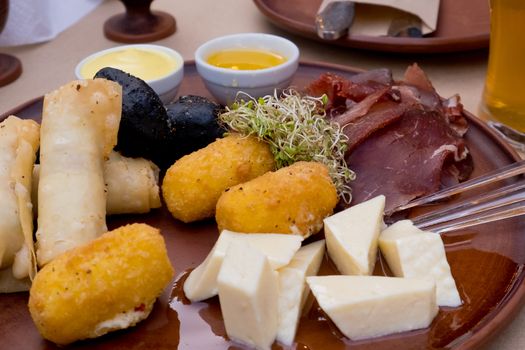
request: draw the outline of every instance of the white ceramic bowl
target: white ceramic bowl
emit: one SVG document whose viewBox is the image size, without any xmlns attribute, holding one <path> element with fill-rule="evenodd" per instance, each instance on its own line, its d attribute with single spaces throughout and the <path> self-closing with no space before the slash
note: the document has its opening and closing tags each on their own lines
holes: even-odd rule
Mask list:
<svg viewBox="0 0 525 350">
<path fill-rule="evenodd" d="M 165 46 L 146 44 L 135 44 L 131 45 L 124 45 L 115 47 L 97 52 L 85 58 L 76 65 L 75 72 L 77 79 L 84 79 L 80 72 L 83 65 L 87 62 L 93 59 L 111 52 L 119 51 L 130 48 L 143 49 L 164 52 L 174 59 L 176 63 L 175 69 L 163 77 L 151 80 L 145 80 L 146 83 L 151 86 L 165 104 L 171 102 L 175 97 L 184 75 L 184 61 L 181 55 L 176 51 Z"/>
<path fill-rule="evenodd" d="M 273 94 L 275 89 L 282 89 L 288 87 L 298 67 L 299 57 L 299 50 L 294 43 L 284 38 L 274 35 L 258 33 L 242 33 L 215 38 L 200 46 L 195 53 L 196 68 L 207 88 L 218 101 L 223 104 L 229 104 L 234 101 L 238 92 L 242 91 L 254 97 L 259 97 L 269 94 Z M 286 62 L 273 67 L 255 70 L 237 70 L 217 67 L 207 62 L 208 57 L 212 54 L 225 49 L 251 49 L 271 51 L 286 57 Z"/>
</svg>

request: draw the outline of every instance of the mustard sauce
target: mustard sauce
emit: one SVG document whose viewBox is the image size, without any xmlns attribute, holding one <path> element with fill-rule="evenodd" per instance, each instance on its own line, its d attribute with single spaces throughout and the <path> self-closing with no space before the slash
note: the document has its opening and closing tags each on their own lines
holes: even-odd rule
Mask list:
<svg viewBox="0 0 525 350">
<path fill-rule="evenodd" d="M 238 70 L 255 70 L 264 69 L 280 65 L 288 60 L 281 55 L 273 52 L 253 49 L 228 49 L 226 50 L 222 50 L 212 54 L 207 58 L 207 62 L 212 65 L 217 67 Z"/>
<path fill-rule="evenodd" d="M 80 69 L 80 73 L 83 78 L 88 79 L 92 78 L 99 69 L 106 67 L 110 67 L 122 70 L 144 80 L 152 80 L 164 77 L 176 69 L 178 64 L 176 60 L 168 54 L 158 50 L 138 48 L 130 48 L 121 50 L 110 52 L 87 61 Z"/>
</svg>

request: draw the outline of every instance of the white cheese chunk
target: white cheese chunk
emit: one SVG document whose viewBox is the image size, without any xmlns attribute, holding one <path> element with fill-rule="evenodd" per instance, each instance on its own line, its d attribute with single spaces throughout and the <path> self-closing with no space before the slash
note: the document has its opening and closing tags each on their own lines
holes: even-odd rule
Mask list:
<svg viewBox="0 0 525 350">
<path fill-rule="evenodd" d="M 300 248 L 288 265 L 278 270 L 279 276 L 279 297 L 278 301 L 279 309 L 279 322 L 277 336 L 277 340 L 286 345 L 291 346 L 294 340 L 301 312 L 309 293 L 309 289 L 306 283 L 306 277 L 316 275 L 320 267 L 324 255 L 325 241 L 320 241 L 314 242 Z"/>
<path fill-rule="evenodd" d="M 362 203 L 356 205 L 324 219 L 324 226 L 327 248 L 330 257 L 342 274 L 353 275 L 371 275 L 373 271 L 377 253 L 377 242 L 380 231 L 383 225 L 383 215 L 385 203 L 385 197 L 381 195 Z"/>
<path fill-rule="evenodd" d="M 232 241 L 242 241 L 247 243 L 258 249 L 268 257 L 269 262 L 273 269 L 277 269 L 288 264 L 301 245 L 303 238 L 297 235 L 277 234 L 268 234 L 264 233 L 256 234 L 237 233 L 231 231 L 223 230 L 214 246 L 204 261 L 190 273 L 184 284 L 184 291 L 187 298 L 193 302 L 200 301 L 210 298 L 217 295 L 217 276 L 227 250 Z"/>
<path fill-rule="evenodd" d="M 437 301 L 438 305 L 455 307 L 462 304 L 458 291 L 447 260 L 443 242 L 439 234 L 423 231 L 414 226 L 410 220 L 402 220 L 392 225 L 382 232 L 379 239 L 379 246 L 390 268 L 396 277 L 421 278 L 427 277 L 435 279 L 437 290 Z"/>
<path fill-rule="evenodd" d="M 231 340 L 259 349 L 269 349 L 276 338 L 278 323 L 278 293 L 279 289 L 278 274 L 270 265 L 267 257 L 257 249 L 245 242 L 231 242 L 226 254 L 218 276 L 218 292 L 221 309 L 227 335 Z"/>
<path fill-rule="evenodd" d="M 383 336 L 388 334 L 428 327 L 439 310 L 436 303 L 435 284 L 431 279 L 409 279 L 393 277 L 367 276 L 339 276 L 317 276 L 307 277 L 307 281 L 320 306 L 344 335 L 354 340 Z"/>
</svg>

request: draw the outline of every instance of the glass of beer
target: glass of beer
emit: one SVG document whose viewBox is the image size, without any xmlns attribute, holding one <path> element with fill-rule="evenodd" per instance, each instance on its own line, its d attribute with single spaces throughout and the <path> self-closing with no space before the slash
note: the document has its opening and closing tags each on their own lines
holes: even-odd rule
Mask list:
<svg viewBox="0 0 525 350">
<path fill-rule="evenodd" d="M 525 0 L 490 0 L 491 18 L 490 46 L 488 68 L 482 103 L 482 114 L 491 121 L 503 124 L 521 133 L 525 133 L 525 4 Z"/>
</svg>

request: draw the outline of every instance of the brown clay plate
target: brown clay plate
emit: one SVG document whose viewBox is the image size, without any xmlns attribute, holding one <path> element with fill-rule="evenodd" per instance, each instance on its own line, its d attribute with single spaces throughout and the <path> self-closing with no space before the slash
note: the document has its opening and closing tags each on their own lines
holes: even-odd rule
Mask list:
<svg viewBox="0 0 525 350">
<path fill-rule="evenodd" d="M 336 45 L 369 50 L 404 53 L 431 53 L 469 51 L 488 47 L 489 39 L 489 0 L 441 0 L 437 28 L 436 32 L 422 38 L 400 38 L 384 36 L 380 37 L 356 35 L 341 38 L 335 41 L 329 41 L 319 38 L 316 33 L 315 22 L 315 17 L 322 0 L 253 0 L 260 11 L 274 24 L 288 31 L 316 40 Z"/>
<path fill-rule="evenodd" d="M 525 298 L 525 272 L 523 268 L 525 261 L 525 220 L 511 219 L 493 224 L 489 224 L 462 231 L 444 235 L 448 259 L 464 305 L 458 308 L 442 308 L 430 328 L 383 337 L 373 340 L 355 342 L 344 338 L 329 320 L 325 318 L 314 301 L 310 305 L 301 319 L 296 340 L 296 349 L 425 349 L 450 348 L 475 349 L 501 328 L 517 311 Z M 149 318 L 131 329 L 116 332 L 94 340 L 78 342 L 67 348 L 79 349 L 236 349 L 236 345 L 227 340 L 217 297 L 205 302 L 191 304 L 184 298 L 181 287 L 188 271 L 202 262 L 217 238 L 216 226 L 213 220 L 192 224 L 183 224 L 173 219 L 166 209 L 158 209 L 147 215 L 114 216 L 108 219 L 109 228 L 132 222 L 144 222 L 160 228 L 166 240 L 170 258 L 176 270 L 176 277 L 157 302 Z M 42 339 L 31 320 L 27 307 L 28 293 L 0 295 L 0 347 L 7 349 L 60 349 L 53 344 Z M 475 162 L 474 177 L 513 162 L 517 159 L 517 155 L 483 123 L 470 114 L 465 113 L 471 125 L 466 138 Z M 324 72 L 329 71 L 344 75 L 352 75 L 360 70 L 347 67 L 314 63 L 301 63 L 293 84 L 300 89 Z M 181 94 L 209 95 L 196 71 L 194 63 L 190 62 L 185 65 L 185 77 L 180 90 Z M 0 120 L 12 113 L 24 118 L 40 119 L 43 98 L 37 98 L 3 115 Z M 326 256 L 319 274 L 333 274 L 337 272 Z M 375 274 L 388 273 L 380 257 Z M 280 349 L 276 343 L 273 349 Z"/>
</svg>

